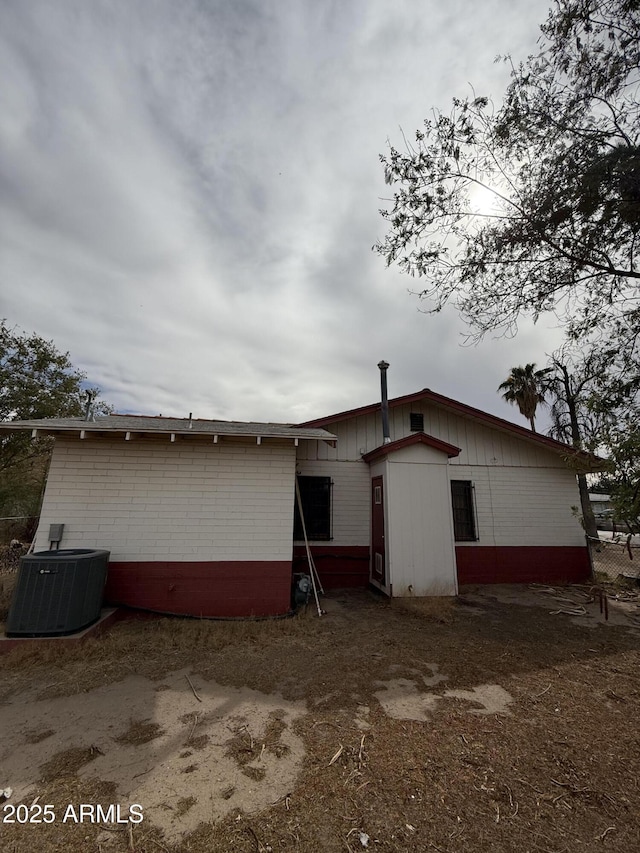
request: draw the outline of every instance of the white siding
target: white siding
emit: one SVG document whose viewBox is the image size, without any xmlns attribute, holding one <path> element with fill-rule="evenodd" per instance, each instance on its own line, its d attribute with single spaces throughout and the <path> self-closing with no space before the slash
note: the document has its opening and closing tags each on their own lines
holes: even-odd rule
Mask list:
<svg viewBox="0 0 640 853">
<path fill-rule="evenodd" d="M 410 435 L 409 413 L 416 412 L 424 414 L 424 432 L 462 449 L 460 455 L 449 460 L 448 478 L 474 481 L 480 540 L 477 545 L 584 545 L 583 531 L 571 508 L 579 505 L 576 478 L 556 453 L 517 437 L 423 402 L 390 408 L 390 429 L 392 441 Z M 370 473 L 361 459 L 362 453 L 380 446 L 383 441 L 379 412 L 332 424 L 330 428 L 338 437 L 337 448 L 332 448 L 323 443 L 307 443 L 298 449 L 298 467 L 301 473 L 331 476 L 334 480 L 334 532 L 336 544 L 368 545 L 370 536 Z M 446 498 L 446 513 L 451 514 L 450 493 Z M 411 452 L 420 453 L 422 449 L 415 447 Z"/>
<path fill-rule="evenodd" d="M 370 505 L 369 501 L 370 481 L 369 466 L 362 461 L 356 462 L 299 461 L 297 467 L 298 473 L 304 476 L 330 476 L 333 482 L 332 493 L 332 542 L 337 546 L 368 545 L 370 536 Z"/>
<path fill-rule="evenodd" d="M 580 504 L 575 475 L 569 470 L 552 468 L 449 466 L 449 479 L 471 480 L 475 488 L 476 518 L 479 541 L 475 543 L 459 543 L 466 546 L 480 545 L 515 546 L 581 546 L 585 544 L 584 532 L 571 508 Z"/>
<path fill-rule="evenodd" d="M 265 441 L 260 445 L 223 439 L 218 445 L 193 440 L 170 443 L 168 437 L 164 441 L 132 440 L 56 440 L 36 543 L 38 549 L 47 549 L 49 523 L 65 523 L 62 548 L 97 547 L 111 550 L 111 560 L 291 560 L 292 546 L 295 454 L 294 445 Z"/>
<path fill-rule="evenodd" d="M 524 439 L 457 414 L 447 412 L 424 401 L 390 408 L 390 438 L 394 441 L 410 435 L 409 416 L 411 412 L 422 413 L 424 417 L 424 432 L 460 448 L 462 452 L 450 464 L 475 465 L 502 465 L 524 467 L 565 467 L 562 458 L 551 451 L 531 443 Z M 308 460 L 357 461 L 363 454 L 380 446 L 383 442 L 380 413 L 372 413 L 330 425 L 326 427 L 338 437 L 337 447 L 332 448 L 322 442 L 307 442 L 300 449 L 299 458 Z"/>
<path fill-rule="evenodd" d="M 429 449 L 414 447 L 410 452 L 402 451 L 388 458 L 385 491 L 388 523 L 387 530 L 387 551 L 389 578 L 394 596 L 456 595 L 457 591 L 456 572 L 447 460 L 445 455 Z"/>
</svg>

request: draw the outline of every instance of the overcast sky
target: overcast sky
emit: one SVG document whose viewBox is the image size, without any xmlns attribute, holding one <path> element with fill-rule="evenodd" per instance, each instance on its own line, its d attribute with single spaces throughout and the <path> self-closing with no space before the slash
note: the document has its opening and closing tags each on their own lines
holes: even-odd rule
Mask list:
<svg viewBox="0 0 640 853">
<path fill-rule="evenodd" d="M 524 324 L 516 340 L 486 340 L 477 347 L 461 347 L 464 326 L 453 311 L 427 317 L 409 291 L 417 283 L 389 267 L 370 248 L 386 231 L 378 211 L 389 192 L 378 157 L 390 142 L 399 148 L 436 106 L 447 110 L 452 97 L 474 91 L 501 99 L 508 70 L 493 58 L 509 52 L 518 60 L 533 51 L 549 2 L 541 0 L 199 0 L 0 0 L 0 313 L 11 324 L 53 340 L 119 412 L 298 422 L 375 401 L 379 394 L 378 360 L 390 361 L 389 392 L 394 397 L 426 387 L 523 424 L 518 412 L 501 401 L 496 389 L 513 365 L 535 360 L 540 366 L 561 336 L 550 324 Z"/>
</svg>

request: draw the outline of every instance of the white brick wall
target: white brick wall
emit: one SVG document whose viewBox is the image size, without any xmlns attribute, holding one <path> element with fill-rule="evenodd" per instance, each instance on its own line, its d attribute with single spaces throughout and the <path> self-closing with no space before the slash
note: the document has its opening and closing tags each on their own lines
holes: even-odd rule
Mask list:
<svg viewBox="0 0 640 853">
<path fill-rule="evenodd" d="M 191 439 L 172 443 L 167 441 L 77 439 L 56 439 L 35 549 L 47 549 L 49 523 L 65 523 L 63 547 L 97 547 L 111 550 L 111 560 L 290 560 L 292 547 L 295 453 L 293 443 L 281 444 L 267 440 L 258 445 L 225 440 L 216 445 Z"/>
</svg>

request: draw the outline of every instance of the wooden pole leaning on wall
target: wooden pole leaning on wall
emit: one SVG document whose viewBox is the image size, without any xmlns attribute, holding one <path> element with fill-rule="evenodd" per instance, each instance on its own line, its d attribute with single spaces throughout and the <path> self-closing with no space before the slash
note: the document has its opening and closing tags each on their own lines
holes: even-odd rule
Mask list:
<svg viewBox="0 0 640 853">
<path fill-rule="evenodd" d="M 318 594 L 318 587 L 322 595 L 324 592 L 313 558 L 309 544 L 306 528 L 298 479 L 296 474 L 295 483 L 296 499 L 301 520 L 306 551 L 310 572 L 315 601 L 317 606 L 318 616 L 322 616 L 325 612 L 320 606 Z"/>
</svg>

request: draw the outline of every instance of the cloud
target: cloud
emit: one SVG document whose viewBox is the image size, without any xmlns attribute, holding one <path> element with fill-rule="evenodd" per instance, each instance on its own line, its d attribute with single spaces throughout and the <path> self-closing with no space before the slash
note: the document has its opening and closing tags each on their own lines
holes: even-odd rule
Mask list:
<svg viewBox="0 0 640 853">
<path fill-rule="evenodd" d="M 514 363 L 543 360 L 554 332 L 531 327 L 515 342 L 487 342 L 473 351 L 459 348 L 462 325 L 453 311 L 426 318 L 407 291 L 412 284 L 370 251 L 385 229 L 378 212 L 386 190 L 378 159 L 388 140 L 401 144 L 400 126 L 410 137 L 434 104 L 444 108 L 454 94 L 465 94 L 468 80 L 499 97 L 507 72 L 492 63 L 494 54 L 512 49 L 519 56 L 533 49 L 546 2 L 517 9 L 503 0 L 472 7 L 467 3 L 314 2 L 159 0 L 136 3 L 32 0 L 29 4 L 4 4 L 0 17 L 0 196 L 2 312 L 11 322 L 50 338 L 102 387 L 104 397 L 123 411 L 297 421 L 368 402 L 378 394 L 377 360 L 392 361 L 391 393 L 406 393 L 424 386 L 509 415 L 494 390 Z"/>
</svg>

